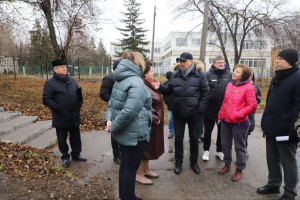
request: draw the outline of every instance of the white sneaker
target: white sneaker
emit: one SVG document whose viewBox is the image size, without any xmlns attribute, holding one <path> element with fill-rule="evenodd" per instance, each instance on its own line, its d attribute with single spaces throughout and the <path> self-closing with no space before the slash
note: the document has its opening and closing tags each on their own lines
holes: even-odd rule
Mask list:
<svg viewBox="0 0 300 200">
<path fill-rule="evenodd" d="M 224 158 L 224 154 L 221 152 L 217 152 L 216 158 L 217 158 L 223 161 Z"/>
<path fill-rule="evenodd" d="M 209 151 L 204 151 L 204 153 L 202 157 L 203 162 L 204 161 L 208 161 L 209 159 Z"/>
</svg>

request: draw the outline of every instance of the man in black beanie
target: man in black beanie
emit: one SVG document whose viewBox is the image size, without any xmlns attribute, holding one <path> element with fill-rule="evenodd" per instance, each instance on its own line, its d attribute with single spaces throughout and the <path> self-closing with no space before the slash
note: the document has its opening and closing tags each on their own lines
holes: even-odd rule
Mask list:
<svg viewBox="0 0 300 200">
<path fill-rule="evenodd" d="M 114 61 L 112 71 L 111 69 L 112 73 L 108 75 L 107 75 L 103 78 L 100 90 L 100 98 L 105 101 L 108 102 L 110 99 L 112 91 L 113 86 L 115 82 L 115 80 L 113 74 L 121 60 L 122 59 L 119 59 Z M 121 162 L 121 152 L 120 147 L 117 141 L 111 136 L 111 143 L 113 151 L 114 158 L 113 160 L 116 164 L 120 164 Z"/>
<path fill-rule="evenodd" d="M 299 139 L 296 131 L 294 128 L 294 124 L 296 121 L 300 111 L 300 72 L 298 67 L 296 64 L 299 58 L 298 52 L 294 49 L 291 48 L 280 51 L 276 60 L 276 73 L 271 82 L 267 97 L 265 109 L 262 118 L 261 124 L 264 138 L 266 135 L 266 153 L 268 169 L 268 184 L 257 189 L 257 193 L 262 194 L 280 193 L 280 189 L 282 182 L 281 166 L 283 168 L 284 176 L 284 192 L 280 200 L 294 200 L 297 195 L 297 185 L 299 180 L 298 175 L 298 170 L 296 156 L 297 146 Z"/>
<path fill-rule="evenodd" d="M 80 155 L 82 149 L 81 145 L 80 128 L 79 129 L 80 121 L 80 109 L 83 103 L 83 99 L 81 89 L 76 82 L 74 78 L 70 77 L 67 72 L 67 62 L 63 60 L 54 60 L 52 64 L 54 71 L 53 77 L 46 81 L 44 87 L 42 99 L 44 104 L 52 110 L 52 126 L 56 128 L 56 132 L 58 141 L 58 146 L 61 153 L 62 165 L 67 168 L 70 164 L 70 155 L 68 152 L 69 148 L 66 141 L 69 132 L 70 135 L 70 143 L 72 150 L 71 155 L 73 160 L 84 161 L 88 160 Z"/>
</svg>

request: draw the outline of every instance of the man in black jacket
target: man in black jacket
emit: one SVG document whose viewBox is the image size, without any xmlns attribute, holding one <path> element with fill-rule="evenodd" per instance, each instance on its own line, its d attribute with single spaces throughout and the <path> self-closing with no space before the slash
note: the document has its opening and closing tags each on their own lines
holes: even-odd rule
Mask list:
<svg viewBox="0 0 300 200">
<path fill-rule="evenodd" d="M 225 59 L 221 56 L 217 56 L 214 60 L 210 70 L 205 73 L 207 79 L 209 84 L 210 90 L 210 95 L 207 108 L 205 112 L 204 123 L 204 143 L 203 145 L 204 153 L 201 160 L 208 161 L 209 159 L 209 151 L 211 143 L 211 135 L 214 127 L 218 120 L 218 113 L 222 105 L 227 84 L 231 81 L 232 77 L 231 72 L 226 68 L 225 70 Z M 216 157 L 223 161 L 224 156 L 222 152 L 221 137 L 221 127 L 219 123 L 216 128 L 218 128 L 216 146 L 217 144 L 217 152 Z"/>
<path fill-rule="evenodd" d="M 175 134 L 175 159 L 176 163 L 174 169 L 175 174 L 180 174 L 182 170 L 183 154 L 183 141 L 186 122 L 189 126 L 190 148 L 190 165 L 192 169 L 196 174 L 200 174 L 200 169 L 198 163 L 199 142 L 198 137 L 199 128 L 198 124 L 202 114 L 205 110 L 209 95 L 209 87 L 205 75 L 197 70 L 194 64 L 192 53 L 184 52 L 175 61 L 180 62 L 180 66 L 173 74 L 168 85 L 165 86 L 161 85 L 156 79 L 155 86 L 162 94 L 169 94 L 173 93 L 173 114 Z"/>
<path fill-rule="evenodd" d="M 56 128 L 56 132 L 58 141 L 58 145 L 59 149 L 62 154 L 61 158 L 63 166 L 67 168 L 70 164 L 70 155 L 68 152 L 69 148 L 66 139 L 67 141 L 68 131 L 70 134 L 70 143 L 72 150 L 71 155 L 73 160 L 84 161 L 88 160 L 80 155 L 82 149 L 81 145 L 80 128 L 79 129 L 80 121 L 80 109 L 83 103 L 83 99 L 81 89 L 78 85 L 74 79 L 67 74 L 66 62 L 62 60 L 56 60 L 52 62 L 54 72 L 53 77 L 46 81 L 44 87 L 42 99 L 44 104 L 52 110 L 52 126 Z"/>
<path fill-rule="evenodd" d="M 163 99 L 165 104 L 167 105 L 168 113 L 168 123 L 169 133 L 168 137 L 169 139 L 173 138 L 175 134 L 174 131 L 174 126 L 172 110 L 173 110 L 173 95 L 171 94 L 167 95 L 163 95 Z M 169 70 L 166 74 L 167 81 L 164 82 L 163 85 L 167 85 L 169 82 L 173 73 L 170 71 Z"/>
<path fill-rule="evenodd" d="M 261 124 L 264 136 L 266 136 L 266 152 L 268 171 L 268 184 L 257 189 L 257 193 L 261 194 L 280 193 L 280 189 L 282 182 L 282 167 L 284 174 L 284 192 L 280 200 L 294 200 L 297 195 L 297 185 L 299 181 L 297 161 L 296 157 L 297 147 L 299 140 L 296 130 L 294 128 L 294 124 L 300 112 L 300 72 L 298 67 L 296 64 L 299 58 L 299 53 L 294 49 L 285 49 L 280 51 L 276 60 L 276 68 L 275 75 L 272 79 L 268 93 L 264 112 L 262 117 Z"/>
<path fill-rule="evenodd" d="M 122 59 L 119 59 L 114 61 L 112 72 L 111 74 L 107 75 L 103 78 L 100 90 L 100 98 L 107 102 L 110 100 L 111 95 L 113 86 L 115 82 L 115 80 L 113 74 L 113 73 L 117 67 L 117 66 L 121 60 Z M 121 162 L 121 152 L 120 147 L 117 141 L 111 136 L 111 143 L 113 151 L 113 157 L 114 155 L 113 161 L 118 164 L 122 163 Z"/>
</svg>

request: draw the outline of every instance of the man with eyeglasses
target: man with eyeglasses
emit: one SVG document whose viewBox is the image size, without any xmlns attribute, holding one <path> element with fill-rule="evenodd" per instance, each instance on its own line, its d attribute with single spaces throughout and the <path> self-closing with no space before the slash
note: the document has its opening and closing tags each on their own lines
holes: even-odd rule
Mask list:
<svg viewBox="0 0 300 200">
<path fill-rule="evenodd" d="M 50 108 L 52 111 L 52 126 L 56 128 L 56 133 L 58 141 L 58 145 L 59 149 L 62 154 L 61 158 L 63 167 L 68 168 L 70 164 L 70 154 L 68 153 L 69 147 L 66 141 L 69 132 L 70 136 L 69 139 L 72 150 L 71 155 L 73 160 L 82 161 L 86 161 L 88 160 L 80 155 L 82 149 L 81 145 L 80 128 L 79 129 L 80 121 L 80 109 L 83 103 L 83 99 L 81 89 L 76 82 L 74 78 L 70 77 L 67 72 L 67 62 L 63 60 L 54 60 L 52 64 L 54 71 L 53 77 L 46 81 L 44 86 L 43 97 L 42 95 L 43 104 Z"/>
<path fill-rule="evenodd" d="M 211 143 L 211 136 L 213 129 L 215 125 L 218 121 L 218 113 L 222 105 L 227 84 L 231 81 L 232 74 L 225 66 L 225 59 L 221 56 L 215 57 L 212 65 L 210 69 L 205 74 L 209 84 L 210 90 L 210 95 L 207 108 L 205 112 L 204 123 L 204 141 L 203 145 L 204 153 L 201 160 L 208 161 L 209 159 L 209 151 Z M 222 152 L 221 137 L 221 126 L 219 123 L 217 126 L 217 133 L 216 150 L 217 152 L 216 157 L 223 161 L 224 156 Z"/>
<path fill-rule="evenodd" d="M 180 63 L 180 65 L 173 74 L 168 84 L 164 86 L 162 85 L 156 79 L 155 86 L 162 94 L 169 94 L 173 93 L 173 113 L 175 136 L 175 159 L 176 163 L 174 169 L 175 174 L 180 174 L 182 170 L 183 156 L 183 141 L 186 123 L 188 124 L 190 141 L 190 166 L 196 175 L 200 173 L 200 168 L 198 164 L 198 159 L 199 145 L 198 136 L 199 128 L 198 124 L 205 110 L 209 95 L 209 88 L 207 80 L 204 74 L 197 69 L 194 63 L 192 53 L 184 52 L 175 60 Z"/>
</svg>

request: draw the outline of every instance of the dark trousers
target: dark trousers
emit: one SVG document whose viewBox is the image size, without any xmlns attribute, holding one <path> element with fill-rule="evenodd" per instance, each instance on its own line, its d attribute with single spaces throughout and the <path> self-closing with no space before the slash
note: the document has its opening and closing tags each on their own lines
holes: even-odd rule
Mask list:
<svg viewBox="0 0 300 200">
<path fill-rule="evenodd" d="M 126 146 L 120 145 L 121 149 L 121 162 L 119 172 L 119 195 L 120 199 L 125 200 L 136 200 L 137 198 L 135 194 L 135 190 L 136 172 L 140 164 L 141 160 L 144 155 L 145 151 L 146 151 L 147 143 L 146 141 L 142 141 L 137 143 L 137 146 Z"/>
<path fill-rule="evenodd" d="M 68 153 L 69 149 L 67 142 L 67 137 L 69 132 L 70 136 L 69 139 L 72 151 L 71 154 L 72 157 L 76 157 L 80 155 L 82 149 L 81 144 L 80 129 L 79 127 L 75 127 L 73 128 L 56 128 L 56 136 L 57 134 L 58 145 L 59 149 L 62 154 L 61 158 L 62 160 L 71 158 L 70 157 L 70 154 Z"/>
<path fill-rule="evenodd" d="M 209 151 L 211 143 L 211 138 L 212 132 L 214 127 L 217 122 L 218 121 L 214 119 L 204 118 L 204 142 L 203 147 L 204 151 Z M 222 152 L 221 137 L 221 125 L 220 122 L 217 126 L 217 139 L 216 144 L 217 148 L 217 152 Z"/>
<path fill-rule="evenodd" d="M 113 151 L 113 156 L 116 157 L 120 157 L 121 153 L 121 150 L 119 144 L 112 136 L 111 134 L 111 143 Z"/>
<path fill-rule="evenodd" d="M 268 178 L 268 185 L 272 187 L 280 187 L 282 182 L 282 167 L 284 174 L 284 185 L 285 183 L 284 191 L 284 195 L 291 197 L 297 197 L 297 185 L 299 181 L 298 172 L 297 160 L 296 159 L 297 143 L 285 142 L 278 142 L 266 139 L 266 152 L 268 169 L 269 173 Z"/>
<path fill-rule="evenodd" d="M 224 160 L 225 164 L 231 164 L 232 160 L 232 152 L 233 140 L 236 154 L 236 168 L 242 170 L 244 170 L 246 166 L 247 155 L 246 142 L 248 127 L 243 128 L 237 127 L 232 127 L 226 124 L 221 122 L 222 138 L 222 145 L 224 156 Z"/>
<path fill-rule="evenodd" d="M 174 115 L 174 120 L 175 140 L 175 158 L 176 162 L 182 163 L 183 161 L 183 152 L 184 154 L 183 147 L 183 143 L 185 128 L 186 122 L 188 125 L 189 130 L 190 146 L 190 159 L 189 159 L 191 163 L 195 163 L 198 161 L 199 145 L 198 136 L 199 130 L 199 126 L 198 124 L 201 117 L 201 115 L 197 114 L 194 115 L 188 118 L 182 118 Z"/>
</svg>

